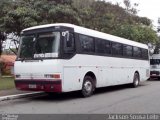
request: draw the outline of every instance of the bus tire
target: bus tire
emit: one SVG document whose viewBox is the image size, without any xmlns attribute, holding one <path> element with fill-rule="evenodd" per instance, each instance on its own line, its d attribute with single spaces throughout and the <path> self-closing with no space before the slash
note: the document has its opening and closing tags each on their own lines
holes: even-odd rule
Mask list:
<svg viewBox="0 0 160 120">
<path fill-rule="evenodd" d="M 83 82 L 82 88 L 81 92 L 83 97 L 88 97 L 92 95 L 95 88 L 94 89 L 94 85 L 93 78 L 89 76 L 85 76 Z"/>
<path fill-rule="evenodd" d="M 134 75 L 132 86 L 133 87 L 135 88 L 139 86 L 140 80 L 139 75 L 140 74 L 136 73 Z"/>
</svg>

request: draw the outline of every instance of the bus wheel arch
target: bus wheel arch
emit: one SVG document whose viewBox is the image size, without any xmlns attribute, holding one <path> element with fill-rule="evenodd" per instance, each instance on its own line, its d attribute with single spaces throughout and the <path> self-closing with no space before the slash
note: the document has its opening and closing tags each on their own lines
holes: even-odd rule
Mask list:
<svg viewBox="0 0 160 120">
<path fill-rule="evenodd" d="M 96 77 L 94 73 L 90 71 L 86 73 L 84 77 L 82 85 L 82 89 L 81 92 L 83 97 L 88 97 L 92 95 L 96 87 Z"/>
<path fill-rule="evenodd" d="M 140 82 L 140 75 L 138 71 L 135 71 L 133 78 L 132 87 L 136 88 L 137 87 L 139 86 Z"/>
</svg>

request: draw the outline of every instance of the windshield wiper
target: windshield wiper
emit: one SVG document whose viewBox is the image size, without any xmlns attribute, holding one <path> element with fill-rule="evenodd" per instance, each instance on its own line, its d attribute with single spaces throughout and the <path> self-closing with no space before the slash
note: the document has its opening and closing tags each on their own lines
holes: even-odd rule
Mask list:
<svg viewBox="0 0 160 120">
<path fill-rule="evenodd" d="M 23 61 L 28 59 L 29 58 L 25 58 L 25 57 L 21 59 L 21 62 L 23 62 Z"/>
</svg>

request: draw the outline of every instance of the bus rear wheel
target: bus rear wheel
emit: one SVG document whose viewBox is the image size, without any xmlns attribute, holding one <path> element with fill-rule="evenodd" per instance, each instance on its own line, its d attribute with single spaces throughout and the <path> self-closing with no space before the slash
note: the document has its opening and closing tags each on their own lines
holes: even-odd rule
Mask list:
<svg viewBox="0 0 160 120">
<path fill-rule="evenodd" d="M 81 90 L 82 94 L 83 97 L 88 97 L 92 95 L 95 88 L 94 89 L 94 85 L 93 78 L 89 76 L 85 76 L 84 79 L 82 87 L 82 92 Z"/>
<path fill-rule="evenodd" d="M 133 87 L 135 88 L 138 87 L 140 82 L 139 75 L 140 74 L 136 73 L 134 75 L 132 86 Z"/>
</svg>

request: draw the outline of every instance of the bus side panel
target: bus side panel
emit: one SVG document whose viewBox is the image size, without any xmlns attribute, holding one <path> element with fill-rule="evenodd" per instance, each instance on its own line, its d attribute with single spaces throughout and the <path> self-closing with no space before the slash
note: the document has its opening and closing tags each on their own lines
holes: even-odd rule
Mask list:
<svg viewBox="0 0 160 120">
<path fill-rule="evenodd" d="M 63 72 L 64 76 L 63 74 L 63 87 L 62 88 L 63 92 L 65 92 L 77 90 L 81 89 L 82 80 L 81 82 L 80 77 L 81 79 L 80 75 L 81 77 L 80 72 L 78 68 L 79 67 L 71 66 L 65 66 Z"/>
<path fill-rule="evenodd" d="M 149 66 L 148 61 L 136 60 L 132 59 L 116 58 L 109 58 L 103 57 L 99 58 L 99 56 L 88 56 L 76 55 L 72 60 L 66 61 L 62 64 L 64 65 L 63 70 L 63 84 L 62 91 L 65 92 L 79 90 L 81 90 L 84 77 L 86 74 L 86 73 L 91 71 L 92 72 L 95 74 L 97 82 L 96 87 L 102 87 L 116 85 L 132 83 L 133 82 L 134 74 L 137 70 L 139 72 L 141 81 L 147 80 L 146 74 L 147 68 L 149 71 Z M 86 61 L 86 59 L 91 61 Z"/>
<path fill-rule="evenodd" d="M 103 75 L 102 75 L 105 82 L 104 86 L 108 86 L 122 84 L 129 83 L 131 82 L 130 79 L 132 75 L 133 70 L 132 70 L 133 68 L 131 67 L 133 63 L 128 62 L 128 60 L 121 58 L 116 58 L 108 57 L 107 59 L 102 61 L 101 63 L 103 63 L 105 61 L 104 65 L 106 66 L 101 65 L 104 67 L 102 67 Z M 99 87 L 101 87 L 100 85 Z M 129 64 L 126 64 L 127 63 Z"/>
<path fill-rule="evenodd" d="M 135 73 L 137 71 L 139 73 L 140 81 L 145 81 L 149 78 L 150 74 L 150 68 L 149 61 L 144 61 L 140 60 L 134 63 L 134 71 Z M 133 77 L 134 75 L 134 74 L 133 72 Z"/>
<path fill-rule="evenodd" d="M 82 88 L 83 80 L 85 76 L 88 72 L 93 72 L 95 75 L 97 79 L 99 79 L 99 75 L 98 77 L 100 71 L 99 70 L 97 67 L 93 67 L 92 65 L 92 67 L 82 66 L 66 66 L 65 65 L 64 70 L 63 74 L 64 72 L 63 83 L 63 89 L 62 87 L 63 92 L 67 92 L 72 91 L 81 90 Z M 100 82 L 101 83 L 103 83 L 102 79 Z"/>
<path fill-rule="evenodd" d="M 111 68 L 105 69 L 104 73 L 105 72 L 104 74 L 105 78 L 106 80 L 107 78 L 106 83 L 107 87 L 109 85 L 114 85 L 119 84 L 121 80 L 124 76 L 123 74 L 122 76 L 120 71 L 122 70 L 119 68 L 113 68 L 109 67 Z"/>
<path fill-rule="evenodd" d="M 116 85 L 125 84 L 132 83 L 133 81 L 135 71 L 138 71 L 140 76 L 140 81 L 144 81 L 148 79 L 149 78 L 145 75 L 148 73 L 146 73 L 148 69 L 142 68 L 134 69 L 136 68 L 106 68 L 104 69 L 103 70 L 103 78 L 105 82 L 105 84 L 104 85 L 100 84 L 100 83 L 99 81 L 98 87 L 109 86 Z"/>
<path fill-rule="evenodd" d="M 140 74 L 140 81 L 144 81 L 148 79 L 150 75 L 150 71 L 148 67 L 148 69 L 144 68 L 142 68 Z"/>
</svg>

